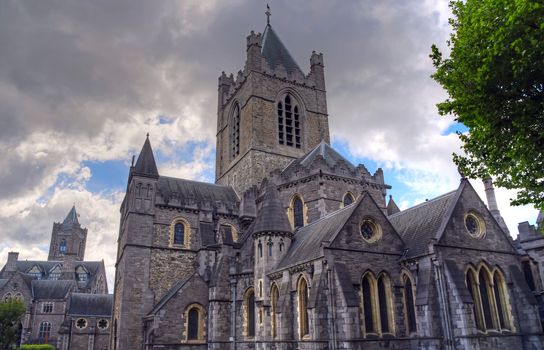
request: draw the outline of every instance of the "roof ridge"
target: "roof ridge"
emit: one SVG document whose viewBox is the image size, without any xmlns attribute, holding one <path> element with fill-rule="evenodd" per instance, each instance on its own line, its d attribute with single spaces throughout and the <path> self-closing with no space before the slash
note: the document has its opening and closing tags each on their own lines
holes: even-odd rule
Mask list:
<svg viewBox="0 0 544 350">
<path fill-rule="evenodd" d="M 412 210 L 432 203 L 447 196 L 450 196 L 457 192 L 457 189 L 451 191 L 444 194 L 438 196 L 429 200 L 427 200 L 423 202 L 411 207 L 394 214 L 390 215 L 389 218 L 391 218 L 396 217 L 411 211 Z"/>
<path fill-rule="evenodd" d="M 160 178 L 165 178 L 169 179 L 178 180 L 200 184 L 208 185 L 216 187 L 231 189 L 233 188 L 229 185 L 223 185 L 209 182 L 193 180 L 192 179 L 176 178 L 178 177 L 167 176 L 161 175 Z"/>
</svg>

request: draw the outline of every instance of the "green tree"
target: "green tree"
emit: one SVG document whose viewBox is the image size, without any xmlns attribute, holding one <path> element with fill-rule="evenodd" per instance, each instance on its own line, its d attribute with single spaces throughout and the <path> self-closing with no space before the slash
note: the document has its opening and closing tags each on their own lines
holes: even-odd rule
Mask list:
<svg viewBox="0 0 544 350">
<path fill-rule="evenodd" d="M 13 298 L 5 301 L 0 302 L 0 349 L 5 350 L 12 349 L 15 344 L 19 325 L 25 313 L 26 308 L 24 302 L 21 300 Z"/>
<path fill-rule="evenodd" d="M 540 209 L 544 209 L 544 3 L 540 0 L 466 0 L 449 2 L 454 17 L 449 20 L 453 30 L 448 45 L 451 54 L 446 59 L 434 44 L 431 55 L 436 71 L 432 76 L 448 93 L 449 97 L 437 106 L 440 115 L 452 114 L 470 130 L 467 134 L 459 134 L 465 155 L 453 154 L 454 161 L 465 175 L 472 178 L 482 178 L 492 176 L 497 186 L 518 190 L 517 198 L 512 199 L 512 205 L 533 204 Z"/>
</svg>

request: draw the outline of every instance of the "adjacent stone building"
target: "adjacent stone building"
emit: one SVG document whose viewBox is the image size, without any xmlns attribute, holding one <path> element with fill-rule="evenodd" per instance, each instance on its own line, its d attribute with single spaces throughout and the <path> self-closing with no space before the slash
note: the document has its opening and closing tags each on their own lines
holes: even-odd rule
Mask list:
<svg viewBox="0 0 544 350">
<path fill-rule="evenodd" d="M 388 193 L 381 168 L 372 174 L 362 165 L 353 165 L 330 146 L 323 54 L 311 53 L 309 74 L 304 74 L 268 22 L 262 35 L 252 32 L 247 38 L 247 59 L 244 67 L 236 76 L 220 74 L 218 92 L 216 184 L 160 176 L 148 137 L 135 164 L 131 167 L 121 213 L 113 310 L 112 350 L 147 349 L 542 349 L 544 340 L 535 293 L 542 290 L 536 255 L 528 248 L 523 252 L 512 240 L 497 209 L 492 184 L 486 182 L 488 208 L 465 178 L 450 192 L 401 212 Z M 538 282 L 538 291 L 527 284 L 529 276 Z M 522 261 L 533 263 L 528 271 Z"/>
<path fill-rule="evenodd" d="M 9 252 L 7 262 L 0 272 L 0 297 L 4 300 L 15 298 L 22 299 L 26 305 L 26 314 L 20 326 L 19 344 L 39 344 L 46 343 L 53 344 L 58 350 L 107 350 L 109 346 L 112 302 L 113 296 L 108 291 L 104 263 L 103 261 L 85 261 L 84 257 L 87 229 L 80 227 L 78 216 L 74 205 L 62 223 L 54 223 L 48 261 L 18 260 L 18 252 Z"/>
</svg>

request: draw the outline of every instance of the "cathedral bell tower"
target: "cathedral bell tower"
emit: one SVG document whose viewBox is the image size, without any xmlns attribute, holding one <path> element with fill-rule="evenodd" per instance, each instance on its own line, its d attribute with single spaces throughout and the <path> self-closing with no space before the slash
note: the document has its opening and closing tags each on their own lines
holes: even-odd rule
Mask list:
<svg viewBox="0 0 544 350">
<path fill-rule="evenodd" d="M 87 228 L 82 228 L 78 220 L 78 214 L 74 205 L 62 223 L 54 223 L 51 238 L 48 260 L 51 261 L 58 261 L 73 260 L 82 261 L 84 258 L 86 244 L 87 232 Z"/>
<path fill-rule="evenodd" d="M 261 182 L 271 171 L 285 167 L 291 161 L 304 155 L 323 140 L 330 143 L 324 74 L 323 55 L 313 52 L 310 59 L 310 73 L 306 75 L 292 57 L 268 21 L 263 34 L 251 32 L 247 39 L 247 56 L 244 68 L 235 75 L 228 76 L 223 72 L 219 78 L 218 93 L 217 141 L 216 156 L 216 184 L 231 185 L 240 194 L 252 186 Z"/>
</svg>

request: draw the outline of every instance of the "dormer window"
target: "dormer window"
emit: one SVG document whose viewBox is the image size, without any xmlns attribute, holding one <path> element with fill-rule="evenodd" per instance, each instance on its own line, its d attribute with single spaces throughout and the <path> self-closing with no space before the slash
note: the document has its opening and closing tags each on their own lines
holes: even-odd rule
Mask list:
<svg viewBox="0 0 544 350">
<path fill-rule="evenodd" d="M 295 99 L 291 95 L 287 94 L 277 103 L 278 129 L 278 140 L 280 144 L 298 148 L 301 148 L 301 127 L 299 106 Z"/>
<path fill-rule="evenodd" d="M 67 243 L 65 239 L 62 239 L 59 245 L 59 253 L 64 254 L 66 254 L 67 250 Z"/>
<path fill-rule="evenodd" d="M 37 279 L 41 279 L 43 276 L 42 271 L 40 270 L 38 266 L 35 266 L 27 272 L 27 274 Z"/>
<path fill-rule="evenodd" d="M 54 267 L 54 268 L 50 270 L 49 275 L 49 280 L 59 280 L 61 275 L 61 269 L 59 265 L 58 265 Z"/>
</svg>

